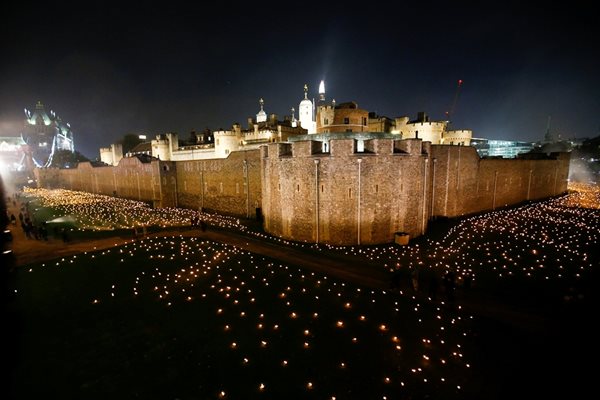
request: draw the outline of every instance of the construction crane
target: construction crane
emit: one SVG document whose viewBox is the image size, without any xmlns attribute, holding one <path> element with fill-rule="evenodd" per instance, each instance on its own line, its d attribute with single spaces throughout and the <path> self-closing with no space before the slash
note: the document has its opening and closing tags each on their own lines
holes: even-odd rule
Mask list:
<svg viewBox="0 0 600 400">
<path fill-rule="evenodd" d="M 453 101 L 449 110 L 450 111 L 446 111 L 446 115 L 448 122 L 448 127 L 449 127 L 458 99 L 463 81 L 462 79 L 458 79 L 457 86 Z"/>
</svg>

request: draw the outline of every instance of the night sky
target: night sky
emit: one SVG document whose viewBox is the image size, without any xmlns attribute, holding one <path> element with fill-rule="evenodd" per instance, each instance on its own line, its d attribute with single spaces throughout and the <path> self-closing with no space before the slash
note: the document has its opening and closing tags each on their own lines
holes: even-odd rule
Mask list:
<svg viewBox="0 0 600 400">
<path fill-rule="evenodd" d="M 531 141 L 543 139 L 548 117 L 552 117 L 552 130 L 566 138 L 598 136 L 600 125 L 600 51 L 597 40 L 599 32 L 597 15 L 589 6 L 545 4 L 544 8 L 505 2 L 463 7 L 454 4 L 386 5 L 367 2 L 355 7 L 349 2 L 303 2 L 293 2 L 277 6 L 256 2 L 241 8 L 225 2 L 219 5 L 169 3 L 168 8 L 154 8 L 149 2 L 134 6 L 80 5 L 63 6 L 49 2 L 42 6 L 19 2 L 3 8 L 0 26 L 0 135 L 19 135 L 23 121 L 23 108 L 33 109 L 38 99 L 72 125 L 77 150 L 92 158 L 98 157 L 98 147 L 109 145 L 128 133 L 154 135 L 172 130 L 187 138 L 191 130 L 230 128 L 235 121 L 243 124 L 259 110 L 258 99 L 263 97 L 267 113 L 288 114 L 302 99 L 304 82 L 309 84 L 311 97 L 317 97 L 317 83 L 325 78 L 328 99 L 335 98 L 337 102 L 356 100 L 361 108 L 391 117 L 406 115 L 415 118 L 417 111 L 426 111 L 432 119 L 443 119 L 453 100 L 458 79 L 465 80 L 454 113 L 452 128 L 474 130 L 474 137 Z"/>
</svg>

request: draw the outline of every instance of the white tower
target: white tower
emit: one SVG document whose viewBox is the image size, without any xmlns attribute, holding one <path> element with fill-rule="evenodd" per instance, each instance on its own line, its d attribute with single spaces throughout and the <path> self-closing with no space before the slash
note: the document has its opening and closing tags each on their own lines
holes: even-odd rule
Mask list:
<svg viewBox="0 0 600 400">
<path fill-rule="evenodd" d="M 304 86 L 304 99 L 300 102 L 299 109 L 299 118 L 300 124 L 302 128 L 307 129 L 309 134 L 313 134 L 316 133 L 316 123 L 313 118 L 313 105 L 312 101 L 307 98 L 308 87 L 306 83 Z"/>
<path fill-rule="evenodd" d="M 260 110 L 256 115 L 256 122 L 258 123 L 267 121 L 267 115 L 263 108 L 264 104 L 264 101 L 261 97 L 259 101 L 260 106 Z"/>
</svg>

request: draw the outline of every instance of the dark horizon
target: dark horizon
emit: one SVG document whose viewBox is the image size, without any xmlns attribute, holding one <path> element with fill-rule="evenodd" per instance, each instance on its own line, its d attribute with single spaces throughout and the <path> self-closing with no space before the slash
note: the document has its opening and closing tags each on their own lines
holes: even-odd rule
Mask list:
<svg viewBox="0 0 600 400">
<path fill-rule="evenodd" d="M 414 118 L 419 111 L 426 111 L 432 120 L 443 120 L 454 99 L 458 79 L 464 82 L 452 119 L 453 129 L 473 129 L 473 136 L 494 139 L 533 141 L 542 140 L 550 115 L 552 131 L 565 138 L 598 136 L 599 123 L 600 61 L 595 51 L 597 31 L 590 6 L 566 8 L 552 5 L 542 8 L 510 3 L 494 9 L 477 6 L 438 5 L 369 7 L 345 10 L 337 5 L 319 5 L 309 10 L 277 8 L 226 10 L 224 5 L 210 11 L 190 6 L 159 8 L 102 8 L 97 5 L 83 11 L 60 5 L 39 6 L 34 9 L 17 9 L 23 5 L 10 4 L 5 23 L 0 29 L 0 48 L 4 57 L 0 69 L 0 136 L 19 134 L 23 123 L 23 108 L 33 109 L 38 100 L 73 126 L 76 149 L 92 159 L 98 157 L 98 148 L 110 145 L 128 133 L 153 135 L 177 131 L 183 139 L 193 130 L 229 128 L 235 122 L 243 124 L 259 110 L 258 98 L 265 99 L 265 111 L 284 117 L 303 97 L 303 84 L 309 83 L 311 97 L 316 97 L 319 80 L 325 79 L 328 99 L 357 102 L 360 107 L 392 118 L 403 115 Z"/>
</svg>

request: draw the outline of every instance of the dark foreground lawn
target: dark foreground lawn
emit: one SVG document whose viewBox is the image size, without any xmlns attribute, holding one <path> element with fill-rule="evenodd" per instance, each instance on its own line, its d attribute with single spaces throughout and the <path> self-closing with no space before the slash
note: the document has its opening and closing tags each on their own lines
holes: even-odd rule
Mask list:
<svg viewBox="0 0 600 400">
<path fill-rule="evenodd" d="M 463 398 L 479 391 L 470 361 L 474 350 L 470 344 L 472 323 L 466 313 L 424 300 L 363 288 L 292 267 L 283 266 L 225 245 L 188 238 L 147 239 L 107 251 L 85 254 L 19 269 L 9 286 L 17 290 L 8 303 L 10 329 L 14 334 L 7 349 L 11 363 L 9 397 L 21 399 L 44 398 L 81 399 L 131 398 L 184 399 L 251 399 L 255 398 L 286 399 L 303 398 L 334 399 Z"/>
</svg>

